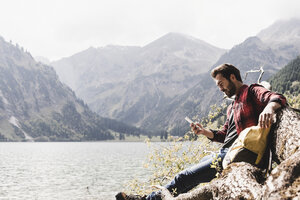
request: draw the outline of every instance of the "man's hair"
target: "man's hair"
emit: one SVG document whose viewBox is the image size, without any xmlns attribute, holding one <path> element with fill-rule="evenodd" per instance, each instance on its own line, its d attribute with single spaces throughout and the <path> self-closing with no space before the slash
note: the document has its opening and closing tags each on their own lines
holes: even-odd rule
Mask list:
<svg viewBox="0 0 300 200">
<path fill-rule="evenodd" d="M 225 78 L 228 80 L 230 80 L 230 75 L 233 74 L 234 74 L 237 80 L 241 82 L 242 82 L 241 75 L 240 76 L 240 71 L 234 66 L 230 64 L 224 64 L 220 65 L 215 68 L 211 71 L 211 75 L 214 79 L 218 74 L 220 74 Z"/>
</svg>

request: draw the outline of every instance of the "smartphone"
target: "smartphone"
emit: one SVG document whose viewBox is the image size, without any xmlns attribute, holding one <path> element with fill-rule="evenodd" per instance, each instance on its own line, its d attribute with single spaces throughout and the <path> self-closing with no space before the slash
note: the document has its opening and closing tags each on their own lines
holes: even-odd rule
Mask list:
<svg viewBox="0 0 300 200">
<path fill-rule="evenodd" d="M 203 128 L 200 127 L 193 121 L 188 117 L 186 115 L 185 120 L 191 124 L 193 123 L 193 124 L 201 130 Z"/>
<path fill-rule="evenodd" d="M 193 124 L 191 123 L 195 124 L 190 118 L 186 116 L 185 119 L 185 120 L 191 124 Z"/>
</svg>

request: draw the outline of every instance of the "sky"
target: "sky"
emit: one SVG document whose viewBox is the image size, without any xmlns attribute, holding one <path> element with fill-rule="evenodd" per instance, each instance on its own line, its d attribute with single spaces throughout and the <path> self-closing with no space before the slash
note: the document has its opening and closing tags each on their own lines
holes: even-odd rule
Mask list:
<svg viewBox="0 0 300 200">
<path fill-rule="evenodd" d="M 108 45 L 144 46 L 170 32 L 177 32 L 198 38 L 218 47 L 228 49 L 242 42 L 248 37 L 253 36 L 276 21 L 292 18 L 300 18 L 300 0 L 295 0 L 0 0 L 0 34 L 6 41 L 10 41 L 14 44 L 18 44 L 31 53 L 34 57 L 39 56 L 45 57 L 52 61 L 67 57 L 91 47 L 102 47 Z"/>
</svg>

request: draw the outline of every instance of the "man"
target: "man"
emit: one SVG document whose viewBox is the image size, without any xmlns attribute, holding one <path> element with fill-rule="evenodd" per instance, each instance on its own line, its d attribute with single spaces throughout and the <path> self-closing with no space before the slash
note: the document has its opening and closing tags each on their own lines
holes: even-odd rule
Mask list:
<svg viewBox="0 0 300 200">
<path fill-rule="evenodd" d="M 255 84 L 248 86 L 243 84 L 240 74 L 240 71 L 232 65 L 228 64 L 223 64 L 212 70 L 211 74 L 218 88 L 229 97 L 235 96 L 234 101 L 229 106 L 227 110 L 227 118 L 222 130 L 216 131 L 203 128 L 201 124 L 191 124 L 192 129 L 196 135 L 204 135 L 210 140 L 224 143 L 217 156 L 221 159 L 220 164 L 227 153 L 229 147 L 231 146 L 241 131 L 248 127 L 254 126 L 258 125 L 263 128 L 267 128 L 272 125 L 276 110 L 286 105 L 286 99 L 282 95 L 272 92 L 257 84 Z M 211 168 L 211 164 L 215 160 L 215 156 L 206 156 L 196 165 L 177 174 L 171 182 L 165 186 L 170 192 L 176 191 L 175 196 L 187 192 L 196 186 L 201 183 L 208 182 L 215 178 L 216 172 L 215 168 Z M 120 193 L 116 196 L 117 200 L 145 199 L 150 200 L 160 200 L 160 192 L 154 192 L 146 197 L 139 197 L 135 195 L 127 195 L 124 193 Z"/>
</svg>

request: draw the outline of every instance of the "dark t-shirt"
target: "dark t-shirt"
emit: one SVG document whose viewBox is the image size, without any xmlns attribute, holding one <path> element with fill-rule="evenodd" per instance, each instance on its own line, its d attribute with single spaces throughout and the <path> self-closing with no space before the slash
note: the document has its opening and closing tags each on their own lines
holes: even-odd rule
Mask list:
<svg viewBox="0 0 300 200">
<path fill-rule="evenodd" d="M 225 137 L 224 143 L 222 147 L 223 148 L 229 148 L 231 146 L 238 136 L 234 120 L 233 109 L 232 110 L 229 118 L 229 122 L 226 136 Z"/>
</svg>

